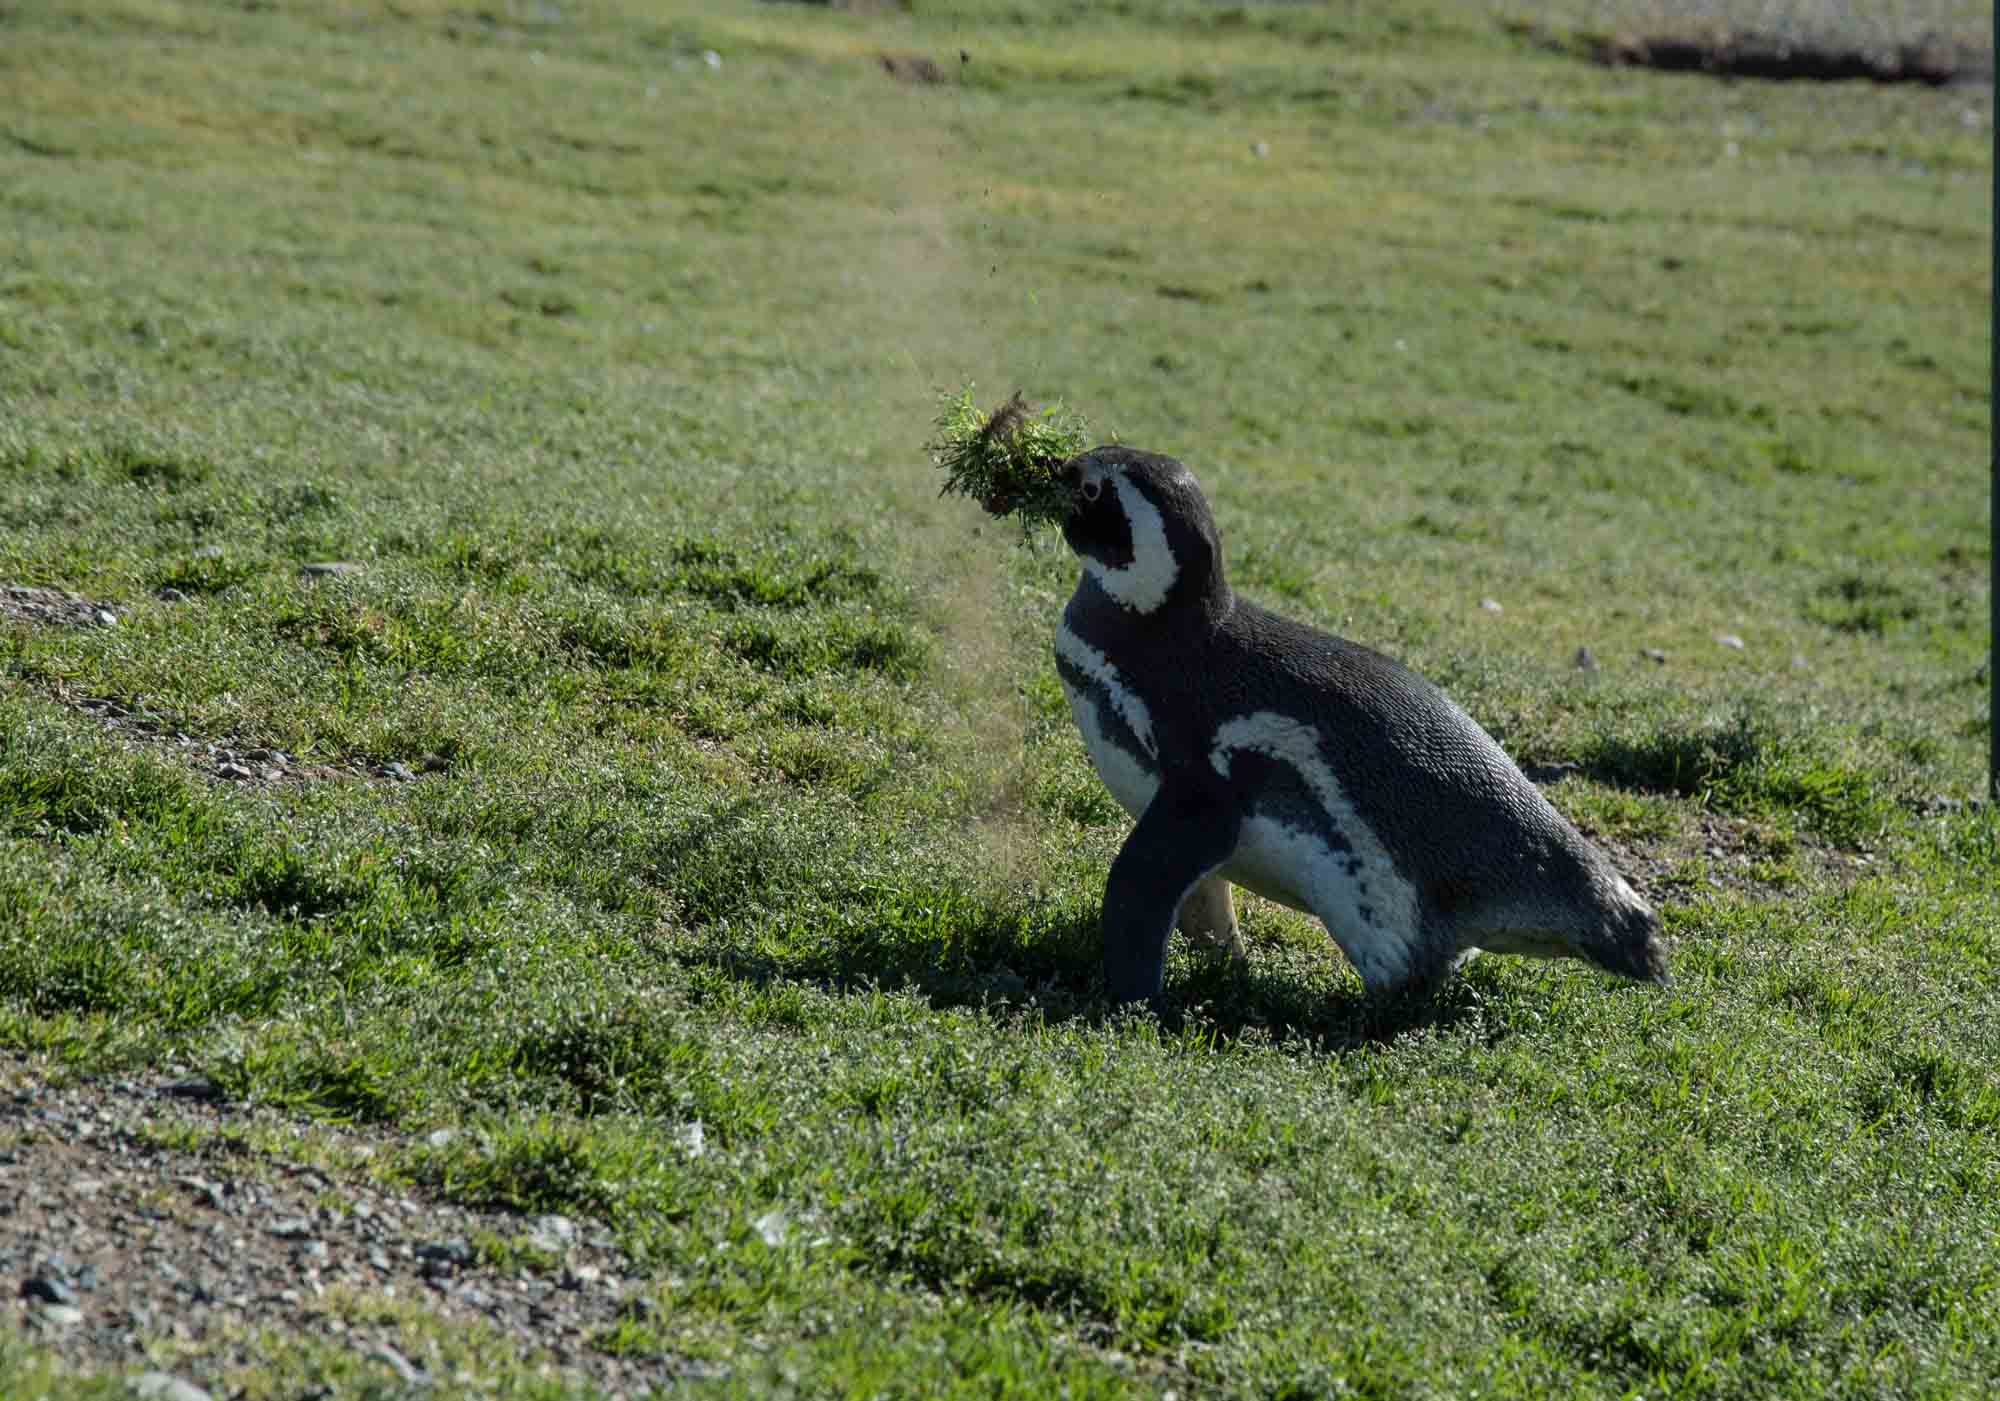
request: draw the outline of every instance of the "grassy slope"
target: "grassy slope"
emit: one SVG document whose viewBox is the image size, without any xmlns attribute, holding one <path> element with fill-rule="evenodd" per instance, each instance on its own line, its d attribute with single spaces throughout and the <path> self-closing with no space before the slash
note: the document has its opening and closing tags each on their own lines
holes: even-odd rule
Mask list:
<svg viewBox="0 0 2000 1401">
<path fill-rule="evenodd" d="M 731 1359 L 735 1388 L 1119 1390 L 1138 1382 L 1202 1391 L 1953 1393 L 2000 1369 L 1987 1318 L 2000 1283 L 1998 827 L 1991 811 L 1915 817 L 1905 800 L 1973 790 L 1983 734 L 1986 96 L 1722 85 L 1588 69 L 1509 37 L 1478 7 L 1158 8 L 1148 22 L 980 6 L 865 18 L 793 6 L 251 6 L 123 0 L 0 8 L 0 580 L 71 587 L 129 610 L 101 632 L 0 631 L 0 1039 L 47 1072 L 172 1063 L 201 1067 L 247 1098 L 381 1124 L 394 1150 L 370 1165 L 464 1197 L 607 1213 L 649 1263 L 665 1310 L 605 1345 Z M 1668 859 L 1679 986 L 1651 995 L 1569 968 L 1487 960 L 1421 1025 L 1382 1014 L 1306 921 L 1255 906 L 1249 974 L 1175 962 L 1189 1031 L 1093 1017 L 1096 889 L 1123 830 L 1070 733 L 1042 647 L 1070 571 L 939 503 L 916 447 L 939 387 L 1066 395 L 1108 433 L 1183 456 L 1207 483 L 1245 590 L 1400 654 L 1445 682 L 1521 756 L 1584 764 L 1554 796 L 1596 830 Z M 112 695 L 194 735 L 424 768 L 418 783 L 223 789 L 68 707 Z M 892 83 L 876 54 L 965 50 L 962 84 Z M 775 1250 L 750 1225 L 775 1206 L 808 1225 Z M 301 584 L 299 561 L 362 560 L 353 581 Z M 686 1162 L 671 1126 L 695 1117 L 713 1151 Z M 472 1126 L 441 1151 L 411 1130 Z"/>
</svg>

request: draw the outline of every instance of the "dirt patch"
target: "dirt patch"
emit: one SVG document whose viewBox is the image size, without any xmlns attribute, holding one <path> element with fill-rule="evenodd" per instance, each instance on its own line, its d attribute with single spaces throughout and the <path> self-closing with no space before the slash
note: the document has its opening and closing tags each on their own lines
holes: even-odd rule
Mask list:
<svg viewBox="0 0 2000 1401">
<path fill-rule="evenodd" d="M 114 626 L 118 621 L 116 610 L 108 603 L 92 600 L 68 591 L 12 584 L 0 584 L 0 616 L 40 625 L 89 627 Z"/>
<path fill-rule="evenodd" d="M 449 1381 L 433 1351 L 437 1325 L 485 1324 L 495 1344 L 547 1375 L 609 1395 L 631 1395 L 715 1370 L 691 1359 L 618 1357 L 596 1350 L 593 1338 L 654 1306 L 601 1222 L 476 1210 L 325 1171 L 246 1146 L 244 1130 L 256 1123 L 267 1139 L 301 1127 L 224 1102 L 207 1080 L 158 1077 L 52 1087 L 19 1062 L 0 1076 L 0 1329 L 24 1334 L 80 1371 L 138 1373 L 163 1370 L 228 1396 L 232 1373 L 253 1360 L 257 1329 L 331 1339 L 350 1348 L 392 1389 Z M 350 1158 L 366 1158 L 389 1144 L 354 1130 L 315 1125 L 312 1132 Z M 520 1242 L 523 1248 L 496 1265 L 495 1242 Z M 408 1327 L 413 1312 L 431 1326 Z"/>
<path fill-rule="evenodd" d="M 1993 76 L 1992 53 L 1930 35 L 1888 47 L 1870 47 L 1834 40 L 1815 40 L 1753 30 L 1714 29 L 1693 32 L 1601 37 L 1587 41 L 1588 55 L 1601 64 L 1701 73 L 1730 78 L 1820 82 L 1864 80 L 1880 83 L 1911 83 L 1933 86 L 1988 80 Z"/>
<path fill-rule="evenodd" d="M 879 56 L 880 65 L 889 76 L 903 82 L 930 85 L 941 84 L 947 80 L 947 72 L 940 64 L 927 56 L 911 54 L 894 54 L 884 53 Z"/>
<path fill-rule="evenodd" d="M 59 703 L 94 718 L 122 741 L 153 746 L 173 753 L 210 778 L 227 783 L 254 786 L 286 785 L 337 779 L 411 782 L 426 774 L 445 771 L 450 765 L 442 756 L 431 755 L 413 765 L 349 755 L 325 760 L 301 757 L 273 745 L 239 737 L 207 739 L 191 733 L 172 717 L 161 715 L 139 702 L 108 697 L 72 696 L 59 689 L 53 698 Z"/>
</svg>

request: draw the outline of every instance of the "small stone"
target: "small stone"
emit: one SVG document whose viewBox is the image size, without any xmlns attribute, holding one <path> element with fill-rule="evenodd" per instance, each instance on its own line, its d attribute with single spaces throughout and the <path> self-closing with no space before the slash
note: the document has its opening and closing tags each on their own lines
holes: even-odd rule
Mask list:
<svg viewBox="0 0 2000 1401">
<path fill-rule="evenodd" d="M 322 561 L 305 563 L 300 566 L 300 574 L 307 579 L 319 579 L 351 576 L 360 574 L 364 567 L 358 563 L 346 561 Z"/>
<path fill-rule="evenodd" d="M 597 1284 L 603 1275 L 598 1267 L 585 1263 L 565 1271 L 560 1280 L 560 1287 L 569 1290 L 580 1290 L 587 1286 Z"/>
<path fill-rule="evenodd" d="M 723 67 L 723 61 L 721 55 L 715 50 L 709 49 L 702 52 L 701 59 L 711 70 L 718 71 Z"/>
<path fill-rule="evenodd" d="M 233 781 L 244 781 L 252 779 L 255 775 L 252 770 L 238 763 L 231 761 L 219 764 L 216 771 L 219 777 Z"/>
<path fill-rule="evenodd" d="M 558 1214 L 548 1214 L 536 1218 L 531 1224 L 527 1234 L 529 1243 L 536 1248 L 551 1253 L 561 1253 L 575 1242 L 576 1228 L 569 1218 Z"/>
<path fill-rule="evenodd" d="M 119 621 L 117 617 L 111 610 L 101 607 L 94 610 L 93 619 L 97 625 L 107 627 L 116 625 Z"/>
<path fill-rule="evenodd" d="M 391 1270 L 392 1264 L 387 1254 L 381 1248 L 377 1247 L 369 1251 L 366 1258 L 369 1264 L 379 1272 L 386 1273 Z"/>
<path fill-rule="evenodd" d="M 172 1081 L 161 1087 L 161 1093 L 171 1097 L 206 1102 L 219 1101 L 224 1098 L 224 1093 L 218 1083 L 210 1077 L 197 1075 Z"/>
<path fill-rule="evenodd" d="M 305 1217 L 287 1217 L 273 1222 L 265 1227 L 267 1233 L 280 1239 L 297 1240 L 311 1239 L 313 1235 L 313 1225 L 310 1219 Z"/>
<path fill-rule="evenodd" d="M 80 1325 L 85 1317 L 83 1310 L 76 1306 L 51 1303 L 42 1303 L 35 1306 L 33 1316 L 45 1325 L 54 1328 L 68 1328 Z"/>
<path fill-rule="evenodd" d="M 678 1126 L 674 1135 L 676 1144 L 691 1158 L 700 1158 L 705 1153 L 705 1135 L 703 1125 L 698 1119 Z"/>
<path fill-rule="evenodd" d="M 421 1244 L 416 1247 L 416 1257 L 435 1266 L 459 1267 L 471 1264 L 475 1255 L 469 1245 L 462 1237 L 453 1237 L 442 1241 Z"/>
<path fill-rule="evenodd" d="M 394 1348 L 385 1343 L 371 1348 L 365 1355 L 368 1360 L 379 1362 L 388 1367 L 405 1385 L 418 1386 L 427 1385 L 429 1380 L 425 1372 L 413 1364 Z"/>
<path fill-rule="evenodd" d="M 23 1298 L 59 1306 L 75 1306 L 78 1301 L 77 1293 L 70 1285 L 55 1277 L 52 1272 L 33 1276 L 25 1280 L 20 1287 L 20 1294 Z"/>
<path fill-rule="evenodd" d="M 210 1393 L 197 1385 L 168 1373 L 153 1371 L 137 1375 L 127 1380 L 127 1388 L 142 1401 L 211 1401 Z"/>
<path fill-rule="evenodd" d="M 765 1245 L 774 1248 L 781 1246 L 786 1240 L 790 1224 L 785 1212 L 780 1208 L 775 1208 L 756 1218 L 751 1225 Z"/>
<path fill-rule="evenodd" d="M 313 1265 L 322 1264 L 330 1259 L 330 1248 L 323 1239 L 311 1238 L 299 1242 L 295 1249 L 296 1256 L 304 1262 Z"/>
<path fill-rule="evenodd" d="M 97 1266 L 93 1263 L 86 1263 L 76 1271 L 73 1278 L 74 1286 L 79 1292 L 95 1292 L 100 1282 L 100 1274 Z"/>
<path fill-rule="evenodd" d="M 1572 661 L 1575 669 L 1586 671 L 1595 671 L 1599 669 L 1599 664 L 1594 654 L 1588 646 L 1579 646 Z"/>
<path fill-rule="evenodd" d="M 1269 158 L 1270 148 L 1268 143 L 1262 140 L 1256 140 L 1251 145 L 1251 151 L 1256 158 L 1261 160 Z"/>
<path fill-rule="evenodd" d="M 1504 606 L 1495 599 L 1488 597 L 1480 599 L 1479 606 L 1482 610 L 1496 614 L 1504 613 Z"/>
<path fill-rule="evenodd" d="M 431 1148 L 443 1148 L 453 1141 L 455 1134 L 451 1128 L 439 1128 L 427 1135 L 426 1141 Z"/>
<path fill-rule="evenodd" d="M 1643 648 L 1640 652 L 1640 657 L 1658 664 L 1664 664 L 1667 660 L 1667 655 L 1663 650 L 1655 648 Z"/>
<path fill-rule="evenodd" d="M 187 595 L 182 591 L 171 586 L 163 586 L 157 590 L 155 595 L 158 600 L 168 603 L 181 603 L 187 601 Z"/>
<path fill-rule="evenodd" d="M 1741 650 L 1745 648 L 1745 643 L 1741 637 L 1730 633 L 1718 633 L 1714 635 L 1714 639 L 1719 645 L 1736 650 Z"/>
<path fill-rule="evenodd" d="M 414 781 L 417 775 L 405 765 L 400 762 L 392 762 L 385 765 L 383 771 L 385 776 L 399 782 L 409 782 Z"/>
</svg>

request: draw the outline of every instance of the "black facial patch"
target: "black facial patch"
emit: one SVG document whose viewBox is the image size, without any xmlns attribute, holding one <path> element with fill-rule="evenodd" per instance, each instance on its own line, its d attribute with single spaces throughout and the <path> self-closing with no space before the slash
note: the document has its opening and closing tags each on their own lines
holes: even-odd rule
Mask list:
<svg viewBox="0 0 2000 1401">
<path fill-rule="evenodd" d="M 1130 524 L 1117 491 L 1110 479 L 1104 479 L 1102 492 L 1095 501 L 1085 501 L 1080 492 L 1074 495 L 1071 512 L 1063 521 L 1063 534 L 1071 549 L 1096 561 L 1107 568 L 1116 569 L 1129 566 L 1133 559 L 1133 544 Z"/>
</svg>

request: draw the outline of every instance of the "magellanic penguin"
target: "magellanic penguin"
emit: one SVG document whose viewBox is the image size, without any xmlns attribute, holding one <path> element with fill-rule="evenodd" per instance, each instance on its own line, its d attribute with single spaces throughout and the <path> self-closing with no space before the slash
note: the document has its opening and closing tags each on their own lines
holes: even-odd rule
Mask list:
<svg viewBox="0 0 2000 1401">
<path fill-rule="evenodd" d="M 1062 532 L 1083 566 L 1055 639 L 1058 674 L 1098 775 L 1137 823 L 1111 867 L 1104 896 L 1105 973 L 1118 1002 L 1158 998 L 1171 928 L 1240 950 L 1229 882 L 1319 917 L 1373 994 L 1430 990 L 1475 950 L 1582 958 L 1629 978 L 1667 982 L 1658 917 L 1594 846 L 1561 816 L 1483 729 L 1432 684 L 1380 653 L 1271 613 L 1231 592 L 1212 515 L 1194 477 L 1172 458 L 1115 446 L 1087 450 L 1064 468 L 1071 499 Z"/>
</svg>

